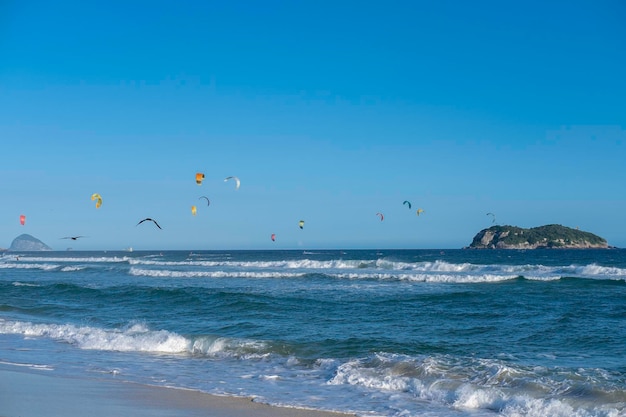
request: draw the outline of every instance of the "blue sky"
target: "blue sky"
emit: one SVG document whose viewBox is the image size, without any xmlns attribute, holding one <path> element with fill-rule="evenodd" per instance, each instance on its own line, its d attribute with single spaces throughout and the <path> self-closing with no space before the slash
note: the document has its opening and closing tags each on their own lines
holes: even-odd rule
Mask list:
<svg viewBox="0 0 626 417">
<path fill-rule="evenodd" d="M 9 1 L 0 2 L 0 246 L 7 248 L 18 234 L 30 233 L 55 249 L 163 249 L 458 248 L 468 245 L 477 232 L 492 225 L 487 212 L 495 212 L 498 223 L 529 227 L 555 223 L 596 233 L 616 246 L 626 247 L 626 13 L 623 1 L 428 2 L 418 1 L 364 2 L 360 1 L 164 2 Z M 242 179 L 239 191 L 223 179 L 232 175 Z M 156 218 L 164 230 L 137 221 L 146 217 Z M 89 196 L 99 192 L 105 201 L 98 210 Z M 205 173 L 205 183 L 196 186 L 195 172 Z M 75 242 L 59 239 L 71 235 L 88 236 Z M 209 196 L 211 206 L 203 206 L 201 195 Z M 27 215 L 26 225 L 19 225 L 19 214 Z M 197 216 L 191 215 L 191 205 L 198 205 Z"/>
</svg>

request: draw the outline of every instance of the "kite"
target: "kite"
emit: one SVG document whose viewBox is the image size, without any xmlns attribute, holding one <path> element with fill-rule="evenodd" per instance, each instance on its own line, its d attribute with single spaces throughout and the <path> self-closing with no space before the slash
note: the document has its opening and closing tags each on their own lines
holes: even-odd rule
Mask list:
<svg viewBox="0 0 626 417">
<path fill-rule="evenodd" d="M 196 173 L 196 175 L 195 179 L 197 184 L 200 185 L 201 185 L 203 180 L 204 180 L 205 176 L 203 173 Z"/>
<path fill-rule="evenodd" d="M 93 202 L 95 199 L 96 203 L 96 208 L 100 208 L 100 205 L 101 207 L 103 201 L 101 196 L 97 193 L 93 193 L 95 194 L 92 194 L 91 199 Z"/>
<path fill-rule="evenodd" d="M 304 223 L 304 220 L 300 220 L 298 224 L 301 230 L 302 229 L 303 229 L 305 221 Z"/>
<path fill-rule="evenodd" d="M 228 176 L 230 177 L 226 177 L 224 181 L 226 182 L 227 181 L 231 179 L 235 180 L 236 184 L 236 189 L 238 190 L 240 186 L 240 181 L 238 177 L 232 176 Z"/>
<path fill-rule="evenodd" d="M 491 213 L 486 213 L 487 216 L 492 216 L 492 218 L 493 216 L 492 223 L 495 223 L 496 219 L 495 214 Z"/>
<path fill-rule="evenodd" d="M 275 241 L 276 236 L 273 232 L 273 234 L 271 234 L 271 240 L 274 241 Z"/>
<path fill-rule="evenodd" d="M 21 225 L 25 225 L 26 216 L 22 214 L 19 218 L 20 222 Z"/>
<path fill-rule="evenodd" d="M 403 203 L 404 205 L 408 205 L 408 207 L 410 210 L 412 206 L 410 202 L 405 200 Z"/>
<path fill-rule="evenodd" d="M 194 204 L 191 208 L 192 215 L 194 215 L 194 217 L 197 213 L 197 209 L 195 205 Z"/>
<path fill-rule="evenodd" d="M 206 199 L 207 203 L 207 207 L 208 206 L 210 205 L 210 201 L 209 201 L 208 197 L 204 196 L 200 196 L 202 197 L 199 197 L 199 199 L 204 199 L 202 198 Z"/>
<path fill-rule="evenodd" d="M 160 226 L 154 219 L 150 218 L 146 218 L 138 222 L 136 226 L 137 226 L 142 223 L 146 221 L 150 221 L 154 223 L 159 229 L 163 229 Z"/>
<path fill-rule="evenodd" d="M 421 208 L 419 208 L 418 210 L 417 208 L 416 215 L 418 216 L 425 211 Z"/>
<path fill-rule="evenodd" d="M 383 221 L 384 220 L 384 216 L 383 214 L 379 212 L 380 213 L 376 213 L 377 216 L 380 216 L 380 221 Z"/>
</svg>

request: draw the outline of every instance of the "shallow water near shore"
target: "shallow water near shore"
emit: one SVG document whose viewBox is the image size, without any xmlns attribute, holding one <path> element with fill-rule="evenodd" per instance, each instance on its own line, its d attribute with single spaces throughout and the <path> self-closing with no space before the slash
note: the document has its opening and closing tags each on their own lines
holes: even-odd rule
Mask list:
<svg viewBox="0 0 626 417">
<path fill-rule="evenodd" d="M 262 403 L 350 412 L 365 416 L 618 416 L 626 413 L 626 359 L 623 354 L 626 335 L 626 249 L 594 250 L 477 251 L 457 250 L 182 251 L 120 252 L 37 252 L 3 255 L 0 259 L 0 362 L 71 376 L 102 378 L 193 389 L 210 393 L 252 397 Z"/>
</svg>

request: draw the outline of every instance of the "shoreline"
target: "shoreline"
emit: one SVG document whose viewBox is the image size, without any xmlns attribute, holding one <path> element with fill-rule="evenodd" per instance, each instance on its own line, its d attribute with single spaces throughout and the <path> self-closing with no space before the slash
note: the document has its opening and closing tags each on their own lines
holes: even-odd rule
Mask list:
<svg viewBox="0 0 626 417">
<path fill-rule="evenodd" d="M 144 385 L 133 382 L 78 378 L 55 375 L 52 371 L 42 371 L 11 369 L 3 366 L 0 370 L 0 417 L 38 417 L 44 415 L 51 417 L 69 417 L 74 416 L 109 417 L 115 415 L 123 415 L 137 417 L 162 417 L 169 416 L 192 417 L 354 417 L 356 415 L 335 412 L 274 406 L 255 402 L 250 398 L 220 396 L 192 390 Z"/>
</svg>

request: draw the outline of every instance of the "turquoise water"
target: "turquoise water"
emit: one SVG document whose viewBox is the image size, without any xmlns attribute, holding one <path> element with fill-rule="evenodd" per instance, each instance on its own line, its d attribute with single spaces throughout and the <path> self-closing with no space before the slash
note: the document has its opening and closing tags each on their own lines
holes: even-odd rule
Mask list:
<svg viewBox="0 0 626 417">
<path fill-rule="evenodd" d="M 290 251 L 41 252 L 6 254 L 0 258 L 0 364 L 6 367 L 22 366 L 33 372 L 47 372 L 91 378 L 104 378 L 195 389 L 216 394 L 253 396 L 257 402 L 351 412 L 364 416 L 626 416 L 626 249 L 594 250 L 478 251 L 474 250 Z"/>
</svg>

